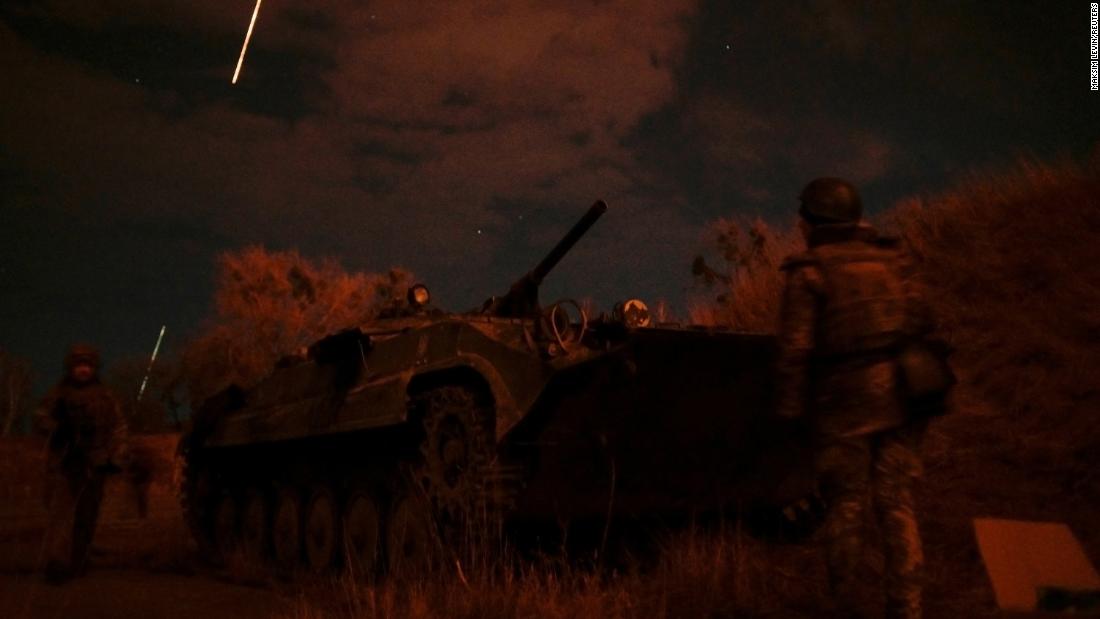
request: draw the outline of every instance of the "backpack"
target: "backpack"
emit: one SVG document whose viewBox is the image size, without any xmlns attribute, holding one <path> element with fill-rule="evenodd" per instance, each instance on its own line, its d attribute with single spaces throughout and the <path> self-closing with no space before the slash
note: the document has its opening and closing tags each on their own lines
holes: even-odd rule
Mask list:
<svg viewBox="0 0 1100 619">
<path fill-rule="evenodd" d="M 942 415 L 948 412 L 947 399 L 957 382 L 957 378 L 948 361 L 952 350 L 946 342 L 936 339 L 917 337 L 902 343 L 896 355 L 899 394 L 911 415 L 915 417 L 932 417 Z"/>
</svg>

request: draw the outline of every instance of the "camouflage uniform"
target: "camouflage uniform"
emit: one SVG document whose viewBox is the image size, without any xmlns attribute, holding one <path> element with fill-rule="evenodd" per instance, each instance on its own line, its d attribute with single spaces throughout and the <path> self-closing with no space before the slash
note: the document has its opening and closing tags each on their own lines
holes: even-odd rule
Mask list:
<svg viewBox="0 0 1100 619">
<path fill-rule="evenodd" d="M 907 274 L 904 259 L 895 242 L 879 238 L 872 226 L 859 222 L 814 225 L 808 234 L 808 252 L 790 257 L 782 266 L 787 278 L 781 309 L 778 414 L 790 418 L 804 417 L 808 408 L 819 449 L 817 462 L 823 494 L 830 507 L 825 526 L 830 581 L 839 604 L 856 611 L 854 589 L 864 553 L 863 513 L 869 496 L 883 536 L 888 614 L 895 617 L 920 617 L 922 551 L 913 507 L 912 486 L 922 467 L 916 449 L 923 433 L 923 423 L 910 421 L 896 389 L 896 365 L 892 348 L 907 334 L 925 330 L 928 317 Z"/>
<path fill-rule="evenodd" d="M 89 364 L 94 368 L 98 368 L 98 356 L 92 348 L 77 346 L 66 359 L 66 375 L 47 396 L 36 413 L 36 420 L 40 431 L 48 435 L 47 449 L 46 502 L 49 513 L 45 542 L 47 579 L 62 580 L 84 570 L 98 518 L 106 475 L 125 466 L 128 458 L 126 422 L 114 397 L 95 374 L 87 381 L 76 380 L 70 373 L 76 365 Z"/>
</svg>

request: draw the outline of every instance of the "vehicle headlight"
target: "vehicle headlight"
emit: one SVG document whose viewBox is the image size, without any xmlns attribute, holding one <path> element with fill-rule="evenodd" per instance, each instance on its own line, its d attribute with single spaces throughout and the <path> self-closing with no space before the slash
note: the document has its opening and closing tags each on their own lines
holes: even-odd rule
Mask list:
<svg viewBox="0 0 1100 619">
<path fill-rule="evenodd" d="M 651 318 L 649 310 L 646 304 L 642 301 L 638 299 L 630 299 L 615 306 L 613 314 L 615 319 L 628 327 L 648 327 L 651 323 Z"/>
<path fill-rule="evenodd" d="M 409 288 L 407 298 L 410 305 L 416 307 L 422 307 L 427 305 L 431 301 L 429 289 L 424 284 L 416 284 Z"/>
</svg>

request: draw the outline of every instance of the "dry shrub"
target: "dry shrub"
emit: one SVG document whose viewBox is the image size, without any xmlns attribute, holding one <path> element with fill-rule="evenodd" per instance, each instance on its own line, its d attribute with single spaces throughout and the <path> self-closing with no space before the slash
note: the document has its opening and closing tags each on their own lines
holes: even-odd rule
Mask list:
<svg viewBox="0 0 1100 619">
<path fill-rule="evenodd" d="M 778 231 L 762 220 L 728 219 L 722 218 L 711 224 L 712 235 L 723 262 L 722 272 L 711 270 L 696 259 L 697 275 L 703 274 L 703 292 L 689 302 L 689 316 L 692 323 L 706 325 L 719 325 L 745 331 L 768 332 L 774 331 L 778 316 L 777 301 L 780 297 L 784 280 L 779 268 L 786 257 L 805 248 L 800 234 L 794 226 L 785 231 Z M 705 271 L 699 274 L 700 267 Z"/>
<path fill-rule="evenodd" d="M 275 361 L 328 334 L 369 321 L 382 309 L 402 300 L 412 280 L 412 274 L 397 267 L 383 274 L 348 273 L 333 259 L 308 260 L 295 251 L 268 251 L 259 247 L 250 247 L 240 251 L 223 253 L 218 259 L 215 296 L 216 313 L 199 335 L 188 344 L 183 354 L 183 363 L 190 400 L 197 403 L 229 385 L 250 386 L 270 371 Z"/>
</svg>

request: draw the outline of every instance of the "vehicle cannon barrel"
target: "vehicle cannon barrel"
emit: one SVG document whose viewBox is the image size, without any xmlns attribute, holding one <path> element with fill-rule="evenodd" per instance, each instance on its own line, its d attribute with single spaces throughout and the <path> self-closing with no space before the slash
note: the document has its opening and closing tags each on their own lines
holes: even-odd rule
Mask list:
<svg viewBox="0 0 1100 619">
<path fill-rule="evenodd" d="M 541 283 L 545 277 L 577 242 L 595 223 L 607 211 L 607 204 L 602 200 L 597 200 L 584 215 L 530 273 L 527 277 L 531 278 L 536 285 Z"/>
<path fill-rule="evenodd" d="M 607 204 L 602 200 L 597 200 L 580 219 L 537 265 L 513 284 L 506 295 L 492 298 L 486 303 L 485 312 L 493 315 L 517 317 L 537 313 L 539 307 L 538 296 L 538 289 L 544 279 L 549 273 L 607 210 Z"/>
</svg>

